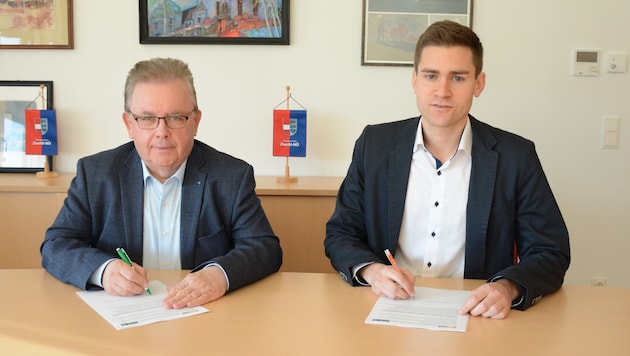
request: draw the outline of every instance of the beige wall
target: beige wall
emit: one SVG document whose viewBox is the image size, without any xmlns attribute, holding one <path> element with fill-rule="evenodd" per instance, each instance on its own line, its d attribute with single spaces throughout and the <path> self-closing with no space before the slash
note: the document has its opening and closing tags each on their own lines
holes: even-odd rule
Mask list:
<svg viewBox="0 0 630 356">
<path fill-rule="evenodd" d="M 283 175 L 284 159 L 271 155 L 271 110 L 285 98 L 284 85 L 292 85 L 293 94 L 309 111 L 308 157 L 290 159 L 292 175 L 341 176 L 345 174 L 354 141 L 365 124 L 408 118 L 417 114 L 410 84 L 410 68 L 360 66 L 362 1 L 356 0 L 291 0 L 291 46 L 151 45 L 140 45 L 138 39 L 138 9 L 136 3 L 128 0 L 91 1 L 74 0 L 75 50 L 0 50 L 0 78 L 4 80 L 53 80 L 60 133 L 60 155 L 55 158 L 56 170 L 73 173 L 78 158 L 119 144 L 127 140 L 121 120 L 123 83 L 127 71 L 137 60 L 158 56 L 177 56 L 189 62 L 196 77 L 200 106 L 204 113 L 199 138 L 222 150 L 249 161 L 260 175 Z M 621 51 L 630 54 L 630 2 L 623 0 L 584 0 L 578 6 L 569 1 L 474 0 L 474 27 L 486 47 L 487 89 L 474 105 L 472 113 L 480 119 L 534 140 L 549 179 L 566 218 L 572 236 L 573 262 L 566 279 L 570 284 L 589 284 L 591 276 L 609 276 L 609 286 L 630 286 L 630 275 L 624 262 L 630 246 L 630 143 L 628 119 L 630 115 L 630 73 L 618 74 L 605 73 L 592 78 L 570 76 L 572 51 L 577 48 L 598 49 L 604 53 Z M 610 150 L 600 149 L 601 120 L 605 115 L 621 115 L 621 148 Z"/>
</svg>

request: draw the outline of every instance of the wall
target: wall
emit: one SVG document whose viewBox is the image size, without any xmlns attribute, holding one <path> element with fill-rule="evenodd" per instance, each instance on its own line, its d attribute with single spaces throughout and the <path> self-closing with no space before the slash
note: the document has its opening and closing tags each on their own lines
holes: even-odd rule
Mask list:
<svg viewBox="0 0 630 356">
<path fill-rule="evenodd" d="M 60 135 L 60 154 L 55 159 L 55 171 L 73 172 L 78 158 L 123 143 L 128 139 L 121 121 L 123 85 L 126 73 L 136 61 L 157 56 L 180 57 L 189 63 L 195 75 L 201 110 L 204 114 L 198 138 L 222 150 L 249 161 L 259 175 L 283 175 L 284 159 L 271 155 L 271 110 L 285 98 L 285 85 L 291 85 L 293 95 L 309 110 L 308 157 L 290 159 L 292 176 L 343 176 L 348 166 L 354 141 L 366 124 L 396 120 L 418 115 L 410 84 L 411 68 L 360 66 L 362 1 L 356 0 L 291 0 L 291 46 L 140 45 L 138 39 L 138 9 L 136 3 L 128 0 L 91 1 L 74 0 L 75 50 L 0 50 L 0 77 L 4 80 L 53 80 Z M 566 280 L 571 284 L 589 284 L 591 276 L 608 276 L 608 285 L 630 287 L 630 275 L 622 263 L 630 249 L 630 144 L 628 121 L 630 114 L 630 73 L 618 74 L 605 73 L 592 78 L 570 76 L 572 51 L 576 48 L 600 49 L 603 53 L 618 51 L 630 54 L 630 2 L 622 0 L 586 0 L 574 7 L 559 1 L 474 0 L 474 26 L 486 48 L 485 70 L 488 76 L 486 90 L 473 106 L 472 114 L 484 121 L 533 139 L 570 230 L 573 258 Z M 601 120 L 606 115 L 622 116 L 621 143 L 619 149 L 600 149 Z"/>
</svg>

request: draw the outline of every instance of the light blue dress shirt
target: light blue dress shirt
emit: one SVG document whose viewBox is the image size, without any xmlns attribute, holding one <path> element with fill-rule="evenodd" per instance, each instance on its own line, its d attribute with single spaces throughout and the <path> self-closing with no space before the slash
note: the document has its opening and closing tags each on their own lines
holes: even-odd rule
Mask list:
<svg viewBox="0 0 630 356">
<path fill-rule="evenodd" d="M 177 270 L 181 269 L 180 239 L 181 190 L 186 165 L 185 161 L 172 176 L 162 183 L 152 176 L 143 161 L 144 193 L 143 239 L 143 259 L 142 264 L 145 269 L 158 269 Z"/>
</svg>

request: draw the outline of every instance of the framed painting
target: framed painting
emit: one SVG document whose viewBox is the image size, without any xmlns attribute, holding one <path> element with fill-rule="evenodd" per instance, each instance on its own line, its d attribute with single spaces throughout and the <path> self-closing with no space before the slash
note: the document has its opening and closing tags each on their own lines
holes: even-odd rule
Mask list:
<svg viewBox="0 0 630 356">
<path fill-rule="evenodd" d="M 25 109 L 34 109 L 38 110 L 47 109 L 52 106 L 53 94 L 53 81 L 0 81 L 0 112 L 2 119 L 0 126 L 0 172 L 13 173 L 27 173 L 44 171 L 47 162 L 52 171 L 52 156 L 40 155 L 26 155 L 26 138 L 25 115 Z"/>
<path fill-rule="evenodd" d="M 413 59 L 416 43 L 419 37 L 429 25 L 435 22 L 448 19 L 472 27 L 472 18 L 473 0 L 417 0 L 413 1 L 399 0 L 363 0 L 362 47 L 361 65 L 413 66 Z"/>
<path fill-rule="evenodd" d="M 0 48 L 31 49 L 73 49 L 73 0 L 0 0 Z"/>
<path fill-rule="evenodd" d="M 140 44 L 266 44 L 289 45 L 289 0 L 140 0 Z"/>
</svg>

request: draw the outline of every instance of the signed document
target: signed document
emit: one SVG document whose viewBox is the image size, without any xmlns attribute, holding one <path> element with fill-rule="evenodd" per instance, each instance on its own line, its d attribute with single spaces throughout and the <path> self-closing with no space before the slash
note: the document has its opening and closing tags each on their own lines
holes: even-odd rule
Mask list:
<svg viewBox="0 0 630 356">
<path fill-rule="evenodd" d="M 191 308 L 173 309 L 167 309 L 163 307 L 162 302 L 167 293 L 166 285 L 159 281 L 150 281 L 149 287 L 153 294 L 151 295 L 146 294 L 134 296 L 113 296 L 108 294 L 104 291 L 83 291 L 77 292 L 78 296 L 118 330 L 169 320 L 181 318 L 208 312 L 209 310 L 200 306 Z"/>
<path fill-rule="evenodd" d="M 393 300 L 383 296 L 379 298 L 364 323 L 404 327 L 463 332 L 467 329 L 469 315 L 459 315 L 458 311 L 470 295 L 470 291 L 449 290 L 421 287 L 415 287 L 415 299 L 401 300 Z"/>
</svg>

